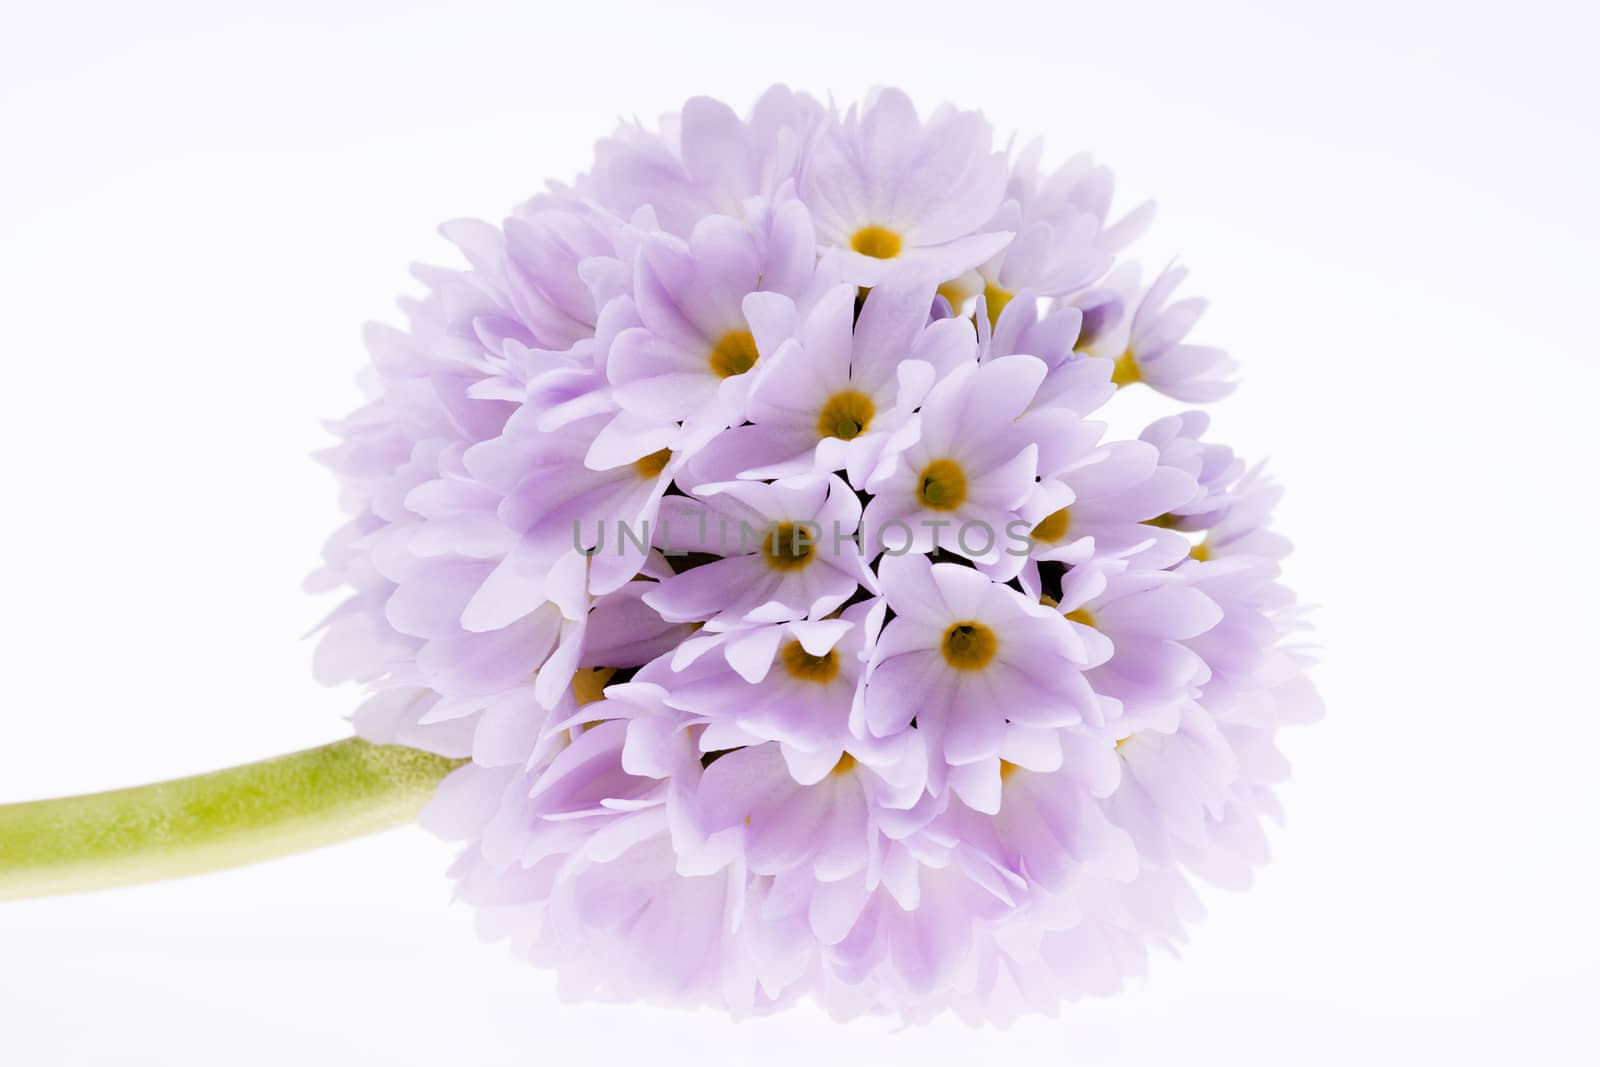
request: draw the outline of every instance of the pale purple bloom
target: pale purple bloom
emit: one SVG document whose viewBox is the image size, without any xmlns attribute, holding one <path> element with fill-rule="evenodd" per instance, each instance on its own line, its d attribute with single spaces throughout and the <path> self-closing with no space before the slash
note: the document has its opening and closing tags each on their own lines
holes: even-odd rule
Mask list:
<svg viewBox="0 0 1600 1067">
<path fill-rule="evenodd" d="M 987 227 L 1002 202 L 1007 172 L 1003 154 L 992 150 L 992 131 L 980 114 L 941 108 L 924 123 L 907 97 L 898 90 L 880 90 L 837 122 L 828 124 L 810 146 L 799 172 L 798 193 L 812 210 L 822 242 L 841 250 L 846 281 L 871 286 L 892 273 L 908 271 L 934 283 L 957 275 L 988 259 L 1008 243 L 1012 233 Z"/>
<path fill-rule="evenodd" d="M 668 521 L 662 547 L 668 551 L 703 551 L 723 557 L 667 579 L 642 599 L 668 620 L 704 623 L 712 630 L 737 628 L 745 625 L 825 616 L 844 604 L 860 587 L 876 584 L 853 538 L 861 520 L 860 502 L 839 477 L 824 475 L 802 475 L 768 483 L 755 481 L 719 483 L 696 488 L 694 498 L 678 497 L 663 518 Z"/>
<path fill-rule="evenodd" d="M 1197 912 L 1194 878 L 1240 886 L 1266 854 L 1261 825 L 1286 770 L 1274 737 L 1320 710 L 1305 673 L 1302 612 L 1278 577 L 1287 542 L 1269 526 L 1278 491 L 1187 412 L 1154 421 L 1134 440 L 1109 432 L 1096 413 L 1135 380 L 1186 401 L 1222 396 L 1232 362 L 1187 340 L 1202 304 L 1172 297 L 1182 271 L 1168 270 L 1145 292 L 1122 252 L 1149 219 L 1147 207 L 1114 218 L 1110 171 L 1079 155 L 1048 171 L 1034 145 L 1007 161 L 980 115 L 941 108 L 922 118 L 904 95 L 888 89 L 843 112 L 778 86 L 745 115 L 701 97 L 653 130 L 631 123 L 600 144 L 592 172 L 533 197 L 500 225 L 462 220 L 444 228 L 468 266 L 418 270 L 428 294 L 405 302 L 406 328 L 369 330 L 369 402 L 333 428 L 340 440 L 328 453 L 354 516 L 329 541 L 314 587 L 346 591 L 320 636 L 318 677 L 368 687 L 353 720 L 361 736 L 471 759 L 443 783 L 423 821 L 463 848 L 452 875 L 484 931 L 557 974 L 565 995 L 712 1006 L 743 1016 L 813 998 L 838 1018 L 868 1013 L 999 1022 L 1118 988 L 1154 948 L 1178 942 Z"/>
<path fill-rule="evenodd" d="M 658 133 L 630 123 L 597 145 L 595 171 L 580 187 L 598 202 L 626 217 L 643 207 L 653 213 L 666 231 L 686 237 L 706 215 L 737 215 L 750 197 L 773 198 L 795 176 L 804 143 L 825 122 L 826 110 L 812 98 L 775 85 L 757 101 L 747 122 L 722 102 L 702 96 L 689 100 L 680 114 L 666 116 Z"/>
<path fill-rule="evenodd" d="M 1065 409 L 1082 416 L 1101 408 L 1115 393 L 1117 386 L 1111 382 L 1112 367 L 1109 362 L 1088 357 L 1078 351 L 1085 320 L 1082 309 L 1064 304 L 1042 307 L 1036 293 L 1025 289 L 1007 302 L 992 326 L 987 314 L 973 314 L 979 335 L 979 360 L 984 361 L 1008 355 L 1031 355 L 1043 361 L 1048 370 L 1031 404 L 1046 409 Z"/>
<path fill-rule="evenodd" d="M 811 284 L 816 269 L 815 238 L 804 206 L 792 200 L 777 204 L 754 220 L 712 215 L 696 225 L 687 242 L 665 234 L 651 235 L 639 249 L 632 302 L 642 325 L 619 333 L 604 356 L 604 369 L 620 408 L 647 418 L 733 423 L 742 415 L 744 399 L 763 355 L 744 310 L 747 298 L 757 292 L 799 295 Z"/>
<path fill-rule="evenodd" d="M 1046 174 L 1039 164 L 1044 152 L 1044 141 L 1034 138 L 1014 157 L 1006 190 L 1007 201 L 1018 204 L 1020 219 L 1024 224 L 1042 223 L 1056 228 L 1072 225 L 1084 217 L 1093 220 L 1096 233 L 1096 246 L 1109 254 L 1119 252 L 1139 236 L 1149 224 L 1154 213 L 1154 204 L 1148 201 L 1139 205 L 1113 223 L 1110 219 L 1115 179 L 1109 168 L 1098 164 L 1086 153 L 1079 153 Z"/>
<path fill-rule="evenodd" d="M 1220 621 L 1220 608 L 1182 575 L 1171 571 L 1131 568 L 1122 560 L 1076 567 L 1064 579 L 1059 608 L 1095 655 L 1089 681 L 1098 694 L 1118 704 L 1119 732 L 1169 724 L 1211 676 L 1206 662 L 1183 643 L 1211 630 Z"/>
<path fill-rule="evenodd" d="M 1203 299 L 1190 297 L 1169 303 L 1171 296 L 1188 272 L 1182 268 L 1169 266 L 1141 297 L 1133 312 L 1124 350 L 1117 358 L 1116 380 L 1121 384 L 1141 382 L 1166 395 L 1184 402 L 1205 402 L 1217 400 L 1231 392 L 1234 384 L 1228 379 L 1236 365 L 1221 349 L 1193 344 L 1184 340 L 1207 306 Z"/>
<path fill-rule="evenodd" d="M 1081 289 L 1103 274 L 1112 261 L 1111 255 L 1097 248 L 1098 222 L 1087 214 L 1059 227 L 1043 223 L 1022 223 L 1018 204 L 1008 202 L 997 216 L 994 225 L 1016 231 L 1012 242 L 978 269 L 985 284 L 980 299 L 984 302 L 986 318 L 995 319 L 1023 289 L 1048 297 Z"/>
<path fill-rule="evenodd" d="M 1232 502 L 1225 514 L 1214 518 L 1214 525 L 1204 531 L 1204 536 L 1195 550 L 1197 558 L 1223 558 L 1233 555 L 1249 555 L 1278 561 L 1289 553 L 1289 541 L 1267 527 L 1272 512 L 1282 495 L 1282 489 L 1269 480 L 1261 466 L 1249 469 L 1227 493 Z"/>
<path fill-rule="evenodd" d="M 1046 366 L 1034 357 L 1017 355 L 959 366 L 929 392 L 916 421 L 917 436 L 882 461 L 866 485 L 873 498 L 865 512 L 863 524 L 869 554 L 882 550 L 927 552 L 939 547 L 977 561 L 995 561 L 1022 531 L 1020 509 L 1036 492 L 1039 445 L 1031 431 L 1037 423 L 1019 419 L 1044 378 Z"/>
<path fill-rule="evenodd" d="M 1060 616 L 1040 603 L 967 567 L 946 563 L 930 565 L 924 555 L 886 557 L 879 567 L 886 600 L 895 614 L 873 648 L 858 718 L 869 736 L 883 738 L 906 730 L 914 721 L 929 750 L 931 780 L 937 789 L 946 779 L 969 804 L 991 812 L 999 797 L 986 786 L 998 783 L 999 763 L 1006 745 L 1048 745 L 1054 729 L 1100 718 L 1102 713 L 1081 672 L 1090 658 L 1082 640 Z"/>
<path fill-rule="evenodd" d="M 1171 524 L 1180 529 L 1204 529 L 1214 526 L 1225 517 L 1234 500 L 1233 490 L 1245 472 L 1245 464 L 1227 446 L 1200 441 L 1209 424 L 1209 416 L 1199 411 L 1188 411 L 1158 420 L 1141 432 L 1140 439 L 1159 447 L 1161 465 L 1183 470 L 1193 478 L 1198 488 L 1194 498 L 1171 509 L 1169 513 Z"/>
<path fill-rule="evenodd" d="M 778 294 L 750 298 L 748 307 L 761 332 L 786 337 L 749 397 L 746 413 L 749 424 L 729 429 L 707 445 L 689 474 L 710 479 L 776 477 L 812 471 L 844 470 L 853 486 L 862 487 L 884 453 L 906 436 L 901 432 L 937 378 L 974 357 L 972 325 L 956 320 L 929 321 L 933 285 L 890 281 L 872 289 L 856 317 L 857 287 L 843 284 L 830 290 L 802 320 L 792 301 Z"/>
<path fill-rule="evenodd" d="M 1041 409 L 1031 412 L 1024 423 L 1041 443 L 1039 462 L 1040 485 L 1022 512 L 1030 525 L 1031 559 L 1078 566 L 1094 559 L 1134 559 L 1147 566 L 1170 566 L 1185 556 L 1190 545 L 1183 535 L 1154 522 L 1195 497 L 1197 489 L 1194 477 L 1181 468 L 1160 463 L 1160 451 L 1145 441 L 1100 441 L 1103 425 L 1079 420 L 1064 410 Z"/>
<path fill-rule="evenodd" d="M 479 236 L 485 262 L 501 270 L 507 300 L 539 348 L 563 349 L 595 333 L 600 301 L 579 273 L 583 266 L 609 260 L 619 264 L 613 220 L 591 209 L 546 210 L 508 218 L 504 224 L 504 255 L 494 255 L 498 229 L 474 220 L 457 226 Z M 457 243 L 467 248 L 466 233 L 458 229 Z"/>
<path fill-rule="evenodd" d="M 851 734 L 849 720 L 863 665 L 862 654 L 881 627 L 881 611 L 864 602 L 837 618 L 755 626 L 742 630 L 707 634 L 685 640 L 671 657 L 663 657 L 635 677 L 642 682 L 657 682 L 667 691 L 666 704 L 713 725 L 701 739 L 714 745 L 718 738 L 746 743 L 777 741 L 794 777 L 804 785 L 816 782 L 838 765 L 847 750 L 856 759 L 890 767 L 905 766 L 907 735 L 898 736 L 887 745 Z M 905 807 L 918 800 L 924 782 L 918 774 Z"/>
</svg>

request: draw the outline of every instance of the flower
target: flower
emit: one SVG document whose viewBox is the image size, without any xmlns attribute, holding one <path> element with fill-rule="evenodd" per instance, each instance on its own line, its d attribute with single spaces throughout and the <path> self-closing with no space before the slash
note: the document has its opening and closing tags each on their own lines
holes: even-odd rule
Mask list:
<svg viewBox="0 0 1600 1067">
<path fill-rule="evenodd" d="M 864 682 L 860 719 L 870 737 L 900 736 L 913 725 L 930 754 L 930 788 L 940 793 L 947 778 L 953 791 L 979 811 L 997 811 L 1001 752 L 1015 746 L 1049 746 L 1058 730 L 1101 718 L 1097 702 L 1082 673 L 1090 659 L 1082 641 L 1055 611 L 972 568 L 950 563 L 931 564 L 920 554 L 885 558 L 880 568 L 885 597 L 895 616 L 875 643 Z"/>
<path fill-rule="evenodd" d="M 797 193 L 813 213 L 821 241 L 840 250 L 846 281 L 873 286 L 894 271 L 910 269 L 932 282 L 959 275 L 991 257 L 1010 241 L 1011 232 L 985 228 L 1002 203 L 1006 179 L 1005 156 L 991 150 L 992 135 L 988 124 L 978 113 L 941 109 L 923 124 L 909 98 L 897 90 L 882 90 L 835 122 L 828 123 L 808 146 L 798 174 Z"/>
<path fill-rule="evenodd" d="M 684 642 L 673 656 L 660 658 L 636 678 L 662 685 L 667 705 L 703 719 L 708 728 L 701 736 L 702 746 L 730 741 L 729 748 L 766 741 L 777 742 L 795 780 L 809 786 L 837 767 L 848 752 L 852 761 L 866 761 L 886 767 L 906 766 L 896 747 L 911 740 L 903 735 L 885 746 L 851 733 L 848 723 L 863 666 L 862 653 L 881 627 L 881 614 L 872 603 L 855 605 L 839 618 L 755 626 L 741 630 L 711 634 Z M 919 776 L 906 807 L 917 800 L 923 784 Z"/>
<path fill-rule="evenodd" d="M 699 487 L 695 495 L 673 501 L 681 517 L 679 529 L 695 539 L 689 543 L 721 557 L 667 578 L 642 599 L 666 620 L 703 623 L 712 631 L 756 623 L 822 617 L 842 606 L 861 587 L 876 584 L 852 538 L 860 522 L 860 502 L 837 476 L 807 475 L 767 483 L 755 481 L 723 483 Z M 664 547 L 672 548 L 671 521 L 663 529 Z"/>
<path fill-rule="evenodd" d="M 792 301 L 779 295 L 749 301 L 765 332 L 786 337 L 759 383 L 754 387 L 746 413 L 749 424 L 725 432 L 698 455 L 693 474 L 715 479 L 738 477 L 774 477 L 810 471 L 845 470 L 852 485 L 860 488 L 940 375 L 971 359 L 972 331 L 969 323 L 955 320 L 928 321 L 933 285 L 892 280 L 870 290 L 857 310 L 858 288 L 840 284 L 829 291 L 802 321 Z"/>
<path fill-rule="evenodd" d="M 530 199 L 500 226 L 464 220 L 445 227 L 468 266 L 422 271 L 428 295 L 405 304 L 406 327 L 370 329 L 371 393 L 327 453 L 354 515 L 329 541 L 316 587 L 345 591 L 319 638 L 318 676 L 368 687 L 354 720 L 361 735 L 469 760 L 443 782 L 423 821 L 462 849 L 451 874 L 485 929 L 558 974 L 565 994 L 768 1012 L 810 997 L 835 1014 L 1003 1021 L 1083 995 L 1111 993 L 1193 919 L 1195 879 L 1241 886 L 1266 855 L 1261 822 L 1287 769 L 1274 744 L 1279 728 L 1316 717 L 1299 608 L 1279 577 L 1288 543 L 1269 524 L 1279 491 L 1209 434 L 1207 415 L 1182 411 L 1124 439 L 1097 414 L 1134 380 L 1186 401 L 1226 392 L 1227 357 L 1187 342 L 1201 303 L 1170 298 L 1183 272 L 1169 268 L 1142 294 L 1123 252 L 1150 217 L 1145 207 L 1113 220 L 1110 172 L 1082 155 L 1048 171 L 1036 144 L 1007 159 L 979 114 L 942 108 L 923 119 L 903 94 L 888 89 L 843 112 L 778 86 L 745 115 L 701 97 L 653 130 L 631 124 L 600 144 L 592 172 Z"/>
<path fill-rule="evenodd" d="M 1186 471 L 1196 482 L 1199 490 L 1190 501 L 1174 507 L 1165 517 L 1166 523 L 1180 529 L 1202 529 L 1214 524 L 1226 515 L 1234 500 L 1232 488 L 1238 484 L 1245 470 L 1244 464 L 1227 446 L 1201 442 L 1200 438 L 1209 425 L 1209 416 L 1200 411 L 1189 411 L 1152 422 L 1140 435 L 1140 439 L 1159 447 L 1160 464 Z"/>
<path fill-rule="evenodd" d="M 1168 267 L 1140 298 L 1129 324 L 1124 350 L 1116 358 L 1113 380 L 1120 386 L 1142 382 L 1169 397 L 1187 402 L 1216 401 L 1233 390 L 1229 377 L 1235 363 L 1219 349 L 1187 343 L 1184 339 L 1205 309 L 1205 300 L 1191 297 L 1168 305 L 1167 301 L 1187 274 L 1183 268 Z"/>
<path fill-rule="evenodd" d="M 825 119 L 824 108 L 811 98 L 776 85 L 757 100 L 747 121 L 722 102 L 702 96 L 689 100 L 680 114 L 667 117 L 659 132 L 628 123 L 597 146 L 595 171 L 579 181 L 576 189 L 623 218 L 647 208 L 665 231 L 685 238 L 708 215 L 737 215 L 750 197 L 770 198 L 795 177 L 802 145 Z"/>
<path fill-rule="evenodd" d="M 1031 435 L 1036 423 L 1019 419 L 1045 377 L 1046 366 L 1034 357 L 1018 355 L 959 365 L 928 393 L 917 421 L 917 438 L 882 463 L 866 485 L 873 498 L 862 517 L 869 549 L 927 552 L 940 547 L 977 561 L 997 561 L 1007 542 L 1020 536 L 1021 509 L 1036 493 L 1039 445 Z"/>
<path fill-rule="evenodd" d="M 712 215 L 696 225 L 687 242 L 664 233 L 651 234 L 639 249 L 632 304 L 641 324 L 618 334 L 605 354 L 604 374 L 614 388 L 617 405 L 628 413 L 668 422 L 717 420 L 721 426 L 739 422 L 745 395 L 762 352 L 743 307 L 756 292 L 798 295 L 810 284 L 816 271 L 815 240 L 804 206 L 790 199 L 754 220 Z"/>
</svg>

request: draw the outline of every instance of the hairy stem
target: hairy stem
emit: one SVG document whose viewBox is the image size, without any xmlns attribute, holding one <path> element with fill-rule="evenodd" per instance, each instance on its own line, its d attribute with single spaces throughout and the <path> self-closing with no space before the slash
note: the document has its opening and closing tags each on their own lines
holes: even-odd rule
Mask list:
<svg viewBox="0 0 1600 1067">
<path fill-rule="evenodd" d="M 226 770 L 137 787 L 65 798 L 0 805 L 0 900 L 73 893 L 197 874 L 298 853 L 412 822 L 441 780 L 462 762 L 399 746 L 379 746 L 355 738 Z"/>
</svg>

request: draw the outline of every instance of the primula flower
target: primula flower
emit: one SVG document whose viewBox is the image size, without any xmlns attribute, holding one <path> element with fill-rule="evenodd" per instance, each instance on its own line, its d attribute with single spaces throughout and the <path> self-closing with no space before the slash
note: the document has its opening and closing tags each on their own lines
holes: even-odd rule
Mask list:
<svg viewBox="0 0 1600 1067">
<path fill-rule="evenodd" d="M 861 303 L 856 286 L 838 285 L 827 293 L 802 322 L 792 302 L 780 295 L 751 299 L 750 307 L 768 333 L 787 336 L 752 394 L 746 413 L 749 423 L 722 434 L 698 455 L 692 474 L 710 478 L 783 476 L 814 470 L 845 470 L 852 485 L 860 489 L 885 452 L 906 438 L 894 436 L 913 415 L 937 377 L 971 359 L 972 331 L 970 323 L 956 320 L 928 321 L 934 286 L 891 280 L 872 289 Z"/>
<path fill-rule="evenodd" d="M 979 114 L 943 108 L 923 123 L 905 93 L 884 89 L 823 126 L 807 148 L 798 169 L 798 194 L 813 213 L 821 241 L 841 250 L 845 280 L 871 286 L 894 272 L 911 271 L 934 282 L 956 277 L 990 258 L 1010 241 L 1012 233 L 987 226 L 1002 203 L 1007 176 L 1004 154 L 992 151 L 990 126 Z"/>
<path fill-rule="evenodd" d="M 790 199 L 755 221 L 713 215 L 696 225 L 687 242 L 665 234 L 652 235 L 640 246 L 632 302 L 641 324 L 616 336 L 605 356 L 605 376 L 614 386 L 616 402 L 626 412 L 672 422 L 715 420 L 722 426 L 739 421 L 753 371 L 763 355 L 743 309 L 748 296 L 759 291 L 798 295 L 812 281 L 816 263 L 814 234 L 804 206 Z"/>
<path fill-rule="evenodd" d="M 1124 350 L 1117 356 L 1113 379 L 1119 386 L 1142 382 L 1170 397 L 1187 402 L 1209 402 L 1227 395 L 1234 388 L 1229 378 L 1235 363 L 1220 349 L 1186 342 L 1185 338 L 1205 309 L 1205 300 L 1190 297 L 1168 304 L 1170 298 L 1187 273 L 1183 268 L 1168 267 L 1138 301 L 1129 323 Z"/>
<path fill-rule="evenodd" d="M 747 118 L 742 118 L 724 103 L 704 96 L 689 100 L 680 113 L 665 116 L 658 131 L 629 123 L 597 145 L 595 169 L 575 182 L 578 205 L 588 198 L 623 218 L 646 208 L 666 231 L 685 238 L 707 215 L 737 215 L 751 197 L 770 198 L 794 178 L 802 147 L 830 117 L 824 107 L 810 97 L 776 85 L 756 102 Z"/>
<path fill-rule="evenodd" d="M 794 621 L 706 635 L 683 642 L 672 657 L 662 657 L 636 676 L 639 681 L 661 684 L 668 705 L 703 719 L 709 727 L 701 736 L 702 744 L 739 743 L 768 740 L 778 742 L 796 780 L 809 785 L 836 767 L 849 751 L 852 759 L 901 766 L 903 752 L 851 733 L 848 722 L 863 667 L 862 652 L 881 626 L 881 611 L 864 602 L 846 611 L 841 618 Z"/>
<path fill-rule="evenodd" d="M 1204 304 L 1171 298 L 1183 272 L 1169 268 L 1142 294 L 1124 252 L 1150 215 L 1143 207 L 1114 221 L 1110 172 L 1083 156 L 1046 170 L 1037 145 L 1007 157 L 980 115 L 942 107 L 924 117 L 893 89 L 844 111 L 778 87 L 745 115 L 700 98 L 653 130 L 631 123 L 599 146 L 592 172 L 533 197 L 501 225 L 457 221 L 446 228 L 467 266 L 419 271 L 428 293 L 404 304 L 406 326 L 369 330 L 370 394 L 326 455 L 354 515 L 329 541 L 316 588 L 345 591 L 320 636 L 318 675 L 367 687 L 351 747 L 307 758 L 306 782 L 347 782 L 346 799 L 429 801 L 423 823 L 462 848 L 452 875 L 485 931 L 558 974 L 564 994 L 768 1012 L 809 997 L 834 1014 L 1003 1021 L 1113 990 L 1195 917 L 1197 879 L 1239 886 L 1266 854 L 1262 823 L 1285 772 L 1276 732 L 1316 716 L 1294 598 L 1278 579 L 1287 544 L 1269 525 L 1278 490 L 1208 433 L 1207 416 L 1179 412 L 1126 439 L 1096 414 L 1136 381 L 1184 401 L 1220 398 L 1233 364 L 1219 350 L 1190 342 Z M 112 834 L 85 830 L 86 849 L 171 834 L 174 814 L 162 808 Z M 28 833 L 48 856 L 75 824 L 47 812 Z M 371 827 L 371 810 L 354 805 L 347 832 Z"/>
<path fill-rule="evenodd" d="M 694 496 L 674 499 L 679 522 L 666 521 L 659 528 L 668 550 L 697 551 L 721 557 L 668 578 L 643 599 L 666 620 L 702 623 L 714 631 L 749 624 L 826 616 L 844 604 L 863 586 L 876 584 L 852 538 L 861 520 L 860 501 L 837 476 L 804 475 L 769 483 L 756 481 L 721 483 L 697 488 Z"/>
<path fill-rule="evenodd" d="M 1230 360 L 1188 340 L 1204 304 L 1170 299 L 1183 271 L 1169 268 L 1142 294 L 1121 254 L 1150 217 L 1145 207 L 1113 220 L 1110 172 L 1082 156 L 1047 172 L 1037 145 L 1007 159 L 980 115 L 943 108 L 924 118 L 893 89 L 843 113 L 778 88 L 745 117 L 701 99 L 653 132 L 631 125 L 600 146 L 594 172 L 531 202 L 502 227 L 454 225 L 471 267 L 437 275 L 408 332 L 375 334 L 379 390 L 330 456 L 359 506 L 354 527 L 330 544 L 327 574 L 352 590 L 325 636 L 328 672 L 368 683 L 384 711 L 371 735 L 474 758 L 446 779 L 425 821 L 461 844 L 460 893 L 531 960 L 557 969 L 572 995 L 713 1004 L 742 1015 L 813 997 L 835 1012 L 1002 1019 L 1117 986 L 1151 947 L 1182 936 L 1196 876 L 1235 883 L 1264 855 L 1259 824 L 1283 771 L 1275 729 L 1315 716 L 1292 597 L 1276 581 L 1284 543 L 1265 526 L 1275 492 L 1207 432 L 1205 415 L 1180 412 L 1125 440 L 1092 416 L 1135 381 L 1190 401 L 1221 397 Z"/>
<path fill-rule="evenodd" d="M 975 561 L 995 561 L 1021 537 L 1021 509 L 1036 494 L 1039 447 L 1033 433 L 1040 421 L 1020 418 L 1046 375 L 1045 364 L 1030 356 L 1016 355 L 980 362 L 970 359 L 952 371 L 929 392 L 916 422 L 917 437 L 881 463 L 866 485 L 873 498 L 862 518 L 869 550 L 953 551 Z"/>
<path fill-rule="evenodd" d="M 631 125 L 600 146 L 594 172 L 531 202 L 502 227 L 454 225 L 470 269 L 437 273 L 407 332 L 374 334 L 379 390 L 330 456 L 359 506 L 353 528 L 330 544 L 327 574 L 352 589 L 325 636 L 328 673 L 365 681 L 383 710 L 357 719 L 373 736 L 474 758 L 444 781 L 425 821 L 462 845 L 460 894 L 532 961 L 556 968 L 572 995 L 716 1005 L 742 1015 L 813 997 L 835 1012 L 1002 1019 L 1115 987 L 1193 916 L 1192 877 L 1238 884 L 1265 854 L 1260 826 L 1285 767 L 1272 744 L 1278 726 L 1315 717 L 1293 598 L 1276 580 L 1285 545 L 1266 525 L 1277 492 L 1207 433 L 1207 416 L 1179 412 L 1124 440 L 1093 416 L 1137 381 L 1182 400 L 1212 400 L 1227 392 L 1228 357 L 1188 340 L 1204 303 L 1171 297 L 1184 272 L 1171 267 L 1142 293 L 1122 252 L 1150 219 L 1147 207 L 1113 219 L 1111 173 L 1083 156 L 1046 171 L 1036 144 L 1008 159 L 979 115 L 943 108 L 923 119 L 903 94 L 886 89 L 843 113 L 778 88 L 744 117 L 700 99 L 653 132 Z"/>
<path fill-rule="evenodd" d="M 1080 637 L 1050 607 L 971 568 L 950 563 L 930 564 L 924 555 L 886 557 L 880 567 L 885 597 L 895 616 L 875 643 L 865 681 L 860 719 L 869 736 L 890 738 L 914 726 L 930 752 L 930 786 L 938 793 L 947 779 L 956 793 L 979 809 L 993 811 L 998 798 L 989 787 L 998 784 L 1001 755 L 1008 745 L 1052 745 L 1057 729 L 1102 719 L 1097 698 L 1081 673 L 1089 664 L 1089 653 Z"/>
</svg>

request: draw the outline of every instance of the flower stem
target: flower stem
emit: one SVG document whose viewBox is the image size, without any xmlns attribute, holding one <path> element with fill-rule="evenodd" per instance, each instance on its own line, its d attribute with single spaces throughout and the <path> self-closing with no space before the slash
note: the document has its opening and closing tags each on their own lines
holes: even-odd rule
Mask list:
<svg viewBox="0 0 1600 1067">
<path fill-rule="evenodd" d="M 197 874 L 298 853 L 412 822 L 442 778 L 463 762 L 400 746 L 379 746 L 354 738 L 222 771 L 120 790 L 47 800 L 0 805 L 0 900 L 72 893 Z"/>
</svg>

